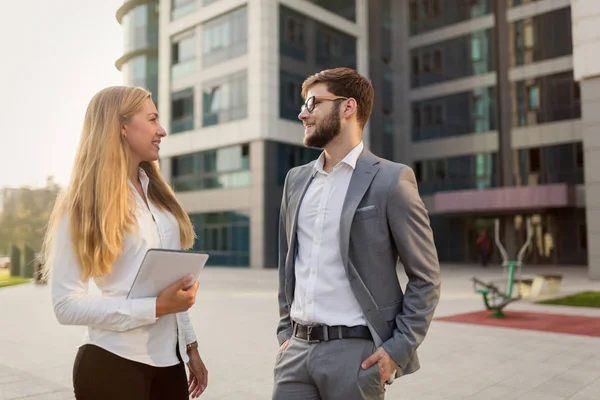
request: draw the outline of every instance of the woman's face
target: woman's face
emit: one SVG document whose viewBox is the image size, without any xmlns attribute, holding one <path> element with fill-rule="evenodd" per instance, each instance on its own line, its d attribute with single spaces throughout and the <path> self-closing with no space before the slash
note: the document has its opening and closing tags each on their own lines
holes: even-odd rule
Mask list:
<svg viewBox="0 0 600 400">
<path fill-rule="evenodd" d="M 143 109 L 130 120 L 123 125 L 122 133 L 129 147 L 132 159 L 137 164 L 145 161 L 150 162 L 155 161 L 159 159 L 159 154 L 161 139 L 166 136 L 166 132 L 159 122 L 158 113 L 156 107 L 151 98 L 146 98 Z"/>
</svg>

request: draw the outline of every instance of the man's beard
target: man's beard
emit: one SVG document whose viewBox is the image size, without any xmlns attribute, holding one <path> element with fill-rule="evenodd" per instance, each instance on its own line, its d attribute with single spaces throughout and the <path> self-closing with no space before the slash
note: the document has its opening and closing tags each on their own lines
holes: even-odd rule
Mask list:
<svg viewBox="0 0 600 400">
<path fill-rule="evenodd" d="M 315 130 L 313 134 L 304 137 L 304 145 L 308 147 L 319 148 L 323 148 L 328 144 L 336 137 L 340 134 L 341 119 L 339 115 L 339 109 L 340 103 L 336 103 L 327 117 L 317 125 L 315 123 Z"/>
</svg>

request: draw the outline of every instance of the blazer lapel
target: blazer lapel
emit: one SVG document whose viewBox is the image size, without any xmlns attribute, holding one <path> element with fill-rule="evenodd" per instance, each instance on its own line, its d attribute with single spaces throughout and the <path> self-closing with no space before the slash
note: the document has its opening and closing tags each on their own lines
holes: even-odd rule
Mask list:
<svg viewBox="0 0 600 400">
<path fill-rule="evenodd" d="M 288 235 L 289 240 L 288 247 L 288 251 L 286 259 L 286 281 L 288 284 L 286 292 L 290 298 L 290 302 L 293 298 L 295 283 L 295 274 L 294 265 L 297 249 L 297 223 L 299 212 L 299 207 L 306 192 L 316 173 L 313 162 L 304 167 L 300 173 L 298 178 L 290 189 L 289 194 L 288 211 L 287 220 L 292 222 L 288 224 L 290 231 Z"/>
<path fill-rule="evenodd" d="M 379 160 L 369 151 L 365 149 L 361 154 L 358 160 L 350 182 L 343 206 L 340 223 L 340 248 L 342 260 L 347 273 L 348 271 L 348 260 L 350 233 L 351 227 L 355 212 L 360 202 L 368 189 L 379 169 Z"/>
</svg>

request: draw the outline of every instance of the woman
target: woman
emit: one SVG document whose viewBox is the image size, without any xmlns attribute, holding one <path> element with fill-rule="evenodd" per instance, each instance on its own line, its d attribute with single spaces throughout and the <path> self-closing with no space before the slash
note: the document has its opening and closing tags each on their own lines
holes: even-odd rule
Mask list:
<svg viewBox="0 0 600 400">
<path fill-rule="evenodd" d="M 143 89 L 131 87 L 110 87 L 96 94 L 88 106 L 70 184 L 59 197 L 52 214 L 44 251 L 50 275 L 52 297 L 55 314 L 60 324 L 88 326 L 74 363 L 73 380 L 76 399 L 188 399 L 190 394 L 196 399 L 207 386 L 207 372 L 198 352 L 196 338 L 187 311 L 194 304 L 198 283 L 185 290 L 189 285 L 188 277 L 166 289 L 156 298 L 130 299 L 126 297 L 147 250 L 151 248 L 188 249 L 194 242 L 194 231 L 189 218 L 160 174 L 158 166 L 160 143 L 166 133 L 161 125 L 150 93 Z M 91 279 L 100 290 L 99 296 L 87 290 Z M 190 378 L 188 382 L 183 362 L 188 363 Z"/>
</svg>

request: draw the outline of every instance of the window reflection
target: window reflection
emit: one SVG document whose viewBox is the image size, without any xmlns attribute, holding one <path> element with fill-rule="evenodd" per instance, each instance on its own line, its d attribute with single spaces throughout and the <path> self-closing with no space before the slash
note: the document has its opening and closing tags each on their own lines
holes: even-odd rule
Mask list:
<svg viewBox="0 0 600 400">
<path fill-rule="evenodd" d="M 572 54 L 571 8 L 567 7 L 513 22 L 510 25 L 509 31 L 510 39 L 509 45 L 511 58 L 511 66 L 519 66 Z"/>
<path fill-rule="evenodd" d="M 495 130 L 496 124 L 495 118 L 496 110 L 495 87 L 482 87 L 471 91 L 454 94 L 438 98 L 429 99 L 412 103 L 412 133 L 413 141 L 419 141 Z"/>
<path fill-rule="evenodd" d="M 203 66 L 210 66 L 239 56 L 247 52 L 247 6 L 242 7 L 205 23 L 203 27 Z"/>
<path fill-rule="evenodd" d="M 424 195 L 430 195 L 440 191 L 478 189 L 485 189 L 497 186 L 497 178 L 496 153 L 483 153 L 472 155 L 416 161 L 414 165 L 414 169 L 419 185 L 419 191 Z"/>
<path fill-rule="evenodd" d="M 246 118 L 247 112 L 247 72 L 243 71 L 223 78 L 213 83 L 206 83 L 203 93 L 203 126 L 209 126 L 230 121 Z"/>
<path fill-rule="evenodd" d="M 581 118 L 581 107 L 579 83 L 574 80 L 572 71 L 562 73 L 547 75 L 511 83 L 513 102 L 513 111 L 512 118 L 513 126 L 526 126 L 572 119 Z"/>
<path fill-rule="evenodd" d="M 171 158 L 171 165 L 172 181 L 176 190 L 181 191 L 244 187 L 249 186 L 251 182 L 250 167 L 250 154 L 249 145 L 245 144 L 179 156 Z"/>
</svg>

